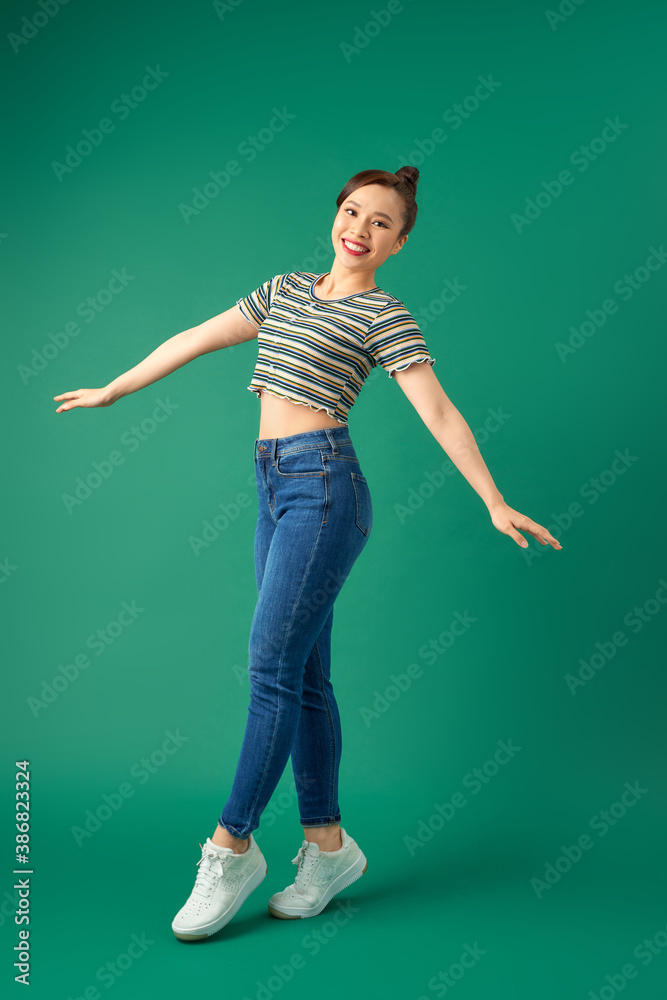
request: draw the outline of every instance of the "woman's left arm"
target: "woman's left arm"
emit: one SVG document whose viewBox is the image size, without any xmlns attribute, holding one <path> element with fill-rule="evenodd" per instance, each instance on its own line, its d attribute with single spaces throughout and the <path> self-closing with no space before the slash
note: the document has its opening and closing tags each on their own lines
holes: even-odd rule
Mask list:
<svg viewBox="0 0 667 1000">
<path fill-rule="evenodd" d="M 431 366 L 425 363 L 413 363 L 407 369 L 395 371 L 395 377 L 402 390 L 442 448 L 486 505 L 495 528 L 506 534 L 524 548 L 528 543 L 519 530 L 529 532 L 543 545 L 551 544 L 556 550 L 562 547 L 546 528 L 506 504 L 493 479 L 483 459 L 469 425 L 445 393 Z"/>
</svg>

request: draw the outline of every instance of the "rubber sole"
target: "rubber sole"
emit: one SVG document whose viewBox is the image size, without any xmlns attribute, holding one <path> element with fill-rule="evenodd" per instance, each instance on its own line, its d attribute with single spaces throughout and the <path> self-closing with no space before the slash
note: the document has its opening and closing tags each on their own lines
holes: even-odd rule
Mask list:
<svg viewBox="0 0 667 1000">
<path fill-rule="evenodd" d="M 172 922 L 172 931 L 179 940 L 188 941 L 204 940 L 221 930 L 233 917 L 253 890 L 259 886 L 266 876 L 269 867 L 265 864 L 263 871 L 260 865 L 244 884 L 236 898 L 228 910 L 214 921 L 202 927 L 195 933 L 175 929 Z"/>
<path fill-rule="evenodd" d="M 324 894 L 317 908 L 308 912 L 298 912 L 294 909 L 284 909 L 277 905 L 269 902 L 268 909 L 271 916 L 281 919 L 303 919 L 318 915 L 322 912 L 334 896 L 359 878 L 364 874 L 368 866 L 367 860 L 363 854 L 353 866 L 334 880 Z M 354 870 L 358 865 L 362 858 L 365 866 L 360 870 Z"/>
</svg>

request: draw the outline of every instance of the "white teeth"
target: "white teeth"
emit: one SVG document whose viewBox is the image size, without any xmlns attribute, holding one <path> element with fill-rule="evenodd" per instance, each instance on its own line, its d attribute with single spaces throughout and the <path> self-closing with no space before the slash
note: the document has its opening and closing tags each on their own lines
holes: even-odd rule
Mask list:
<svg viewBox="0 0 667 1000">
<path fill-rule="evenodd" d="M 344 244 L 354 251 L 361 252 L 368 252 L 368 248 L 363 248 L 359 245 L 355 245 L 344 239 L 343 240 Z"/>
</svg>

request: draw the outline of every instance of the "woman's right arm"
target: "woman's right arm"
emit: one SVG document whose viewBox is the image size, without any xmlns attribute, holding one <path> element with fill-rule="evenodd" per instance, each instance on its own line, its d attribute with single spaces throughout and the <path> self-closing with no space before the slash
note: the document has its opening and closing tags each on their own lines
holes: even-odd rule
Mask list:
<svg viewBox="0 0 667 1000">
<path fill-rule="evenodd" d="M 258 329 L 243 316 L 237 304 L 220 314 L 198 325 L 173 336 L 161 344 L 141 362 L 102 388 L 68 391 L 52 398 L 56 401 L 62 401 L 56 413 L 78 407 L 110 406 L 120 398 L 157 381 L 197 357 L 210 352 L 257 338 Z"/>
</svg>

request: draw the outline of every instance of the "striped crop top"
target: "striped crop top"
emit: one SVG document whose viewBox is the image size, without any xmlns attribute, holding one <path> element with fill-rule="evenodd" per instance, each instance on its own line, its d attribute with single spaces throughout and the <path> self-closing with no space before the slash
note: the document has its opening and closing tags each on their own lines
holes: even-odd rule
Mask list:
<svg viewBox="0 0 667 1000">
<path fill-rule="evenodd" d="M 434 364 L 419 326 L 400 300 L 378 288 L 333 300 L 323 300 L 316 297 L 313 287 L 322 274 L 297 271 L 274 276 L 248 295 L 237 300 L 241 315 L 258 328 L 258 357 L 249 388 L 259 398 L 263 390 L 327 413 L 345 426 L 348 414 L 372 368 L 381 365 L 390 375 L 416 362 Z"/>
</svg>

